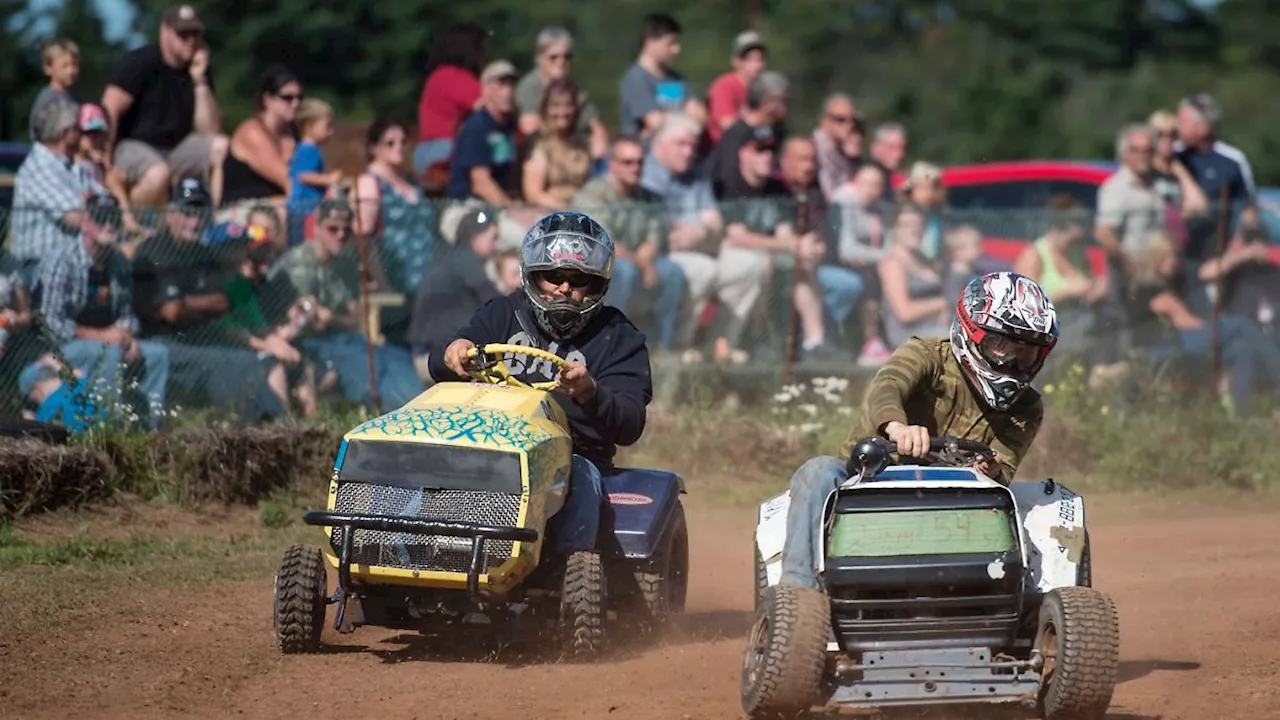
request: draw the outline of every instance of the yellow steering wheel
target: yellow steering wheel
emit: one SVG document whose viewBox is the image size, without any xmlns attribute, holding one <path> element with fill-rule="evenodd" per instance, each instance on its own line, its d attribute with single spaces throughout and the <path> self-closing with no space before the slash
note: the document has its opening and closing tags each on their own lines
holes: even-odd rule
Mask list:
<svg viewBox="0 0 1280 720">
<path fill-rule="evenodd" d="M 546 391 L 554 390 L 560 384 L 556 380 L 527 384 L 512 376 L 500 356 L 508 353 L 525 355 L 534 358 L 545 360 L 562 369 L 571 367 L 569 362 L 553 353 L 539 348 L 506 344 L 492 343 L 481 346 L 469 348 L 467 355 L 467 374 L 476 380 L 488 384 L 504 384 L 510 386 Z"/>
</svg>

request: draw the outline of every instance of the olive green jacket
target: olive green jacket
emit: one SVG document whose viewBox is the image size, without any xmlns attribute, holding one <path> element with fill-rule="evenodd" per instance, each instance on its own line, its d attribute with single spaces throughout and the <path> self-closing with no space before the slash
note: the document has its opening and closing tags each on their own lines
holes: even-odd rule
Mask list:
<svg viewBox="0 0 1280 720">
<path fill-rule="evenodd" d="M 893 355 L 876 373 L 865 393 L 862 419 L 841 449 L 841 458 L 847 458 L 854 444 L 861 438 L 883 435 L 885 424 L 894 421 L 926 427 L 932 436 L 948 435 L 981 442 L 990 446 L 997 454 L 1001 464 L 999 482 L 1008 485 L 1040 428 L 1044 411 L 1042 399 L 1034 388 L 1028 388 L 1011 411 L 1001 413 L 986 407 L 969 386 L 952 351 L 950 339 L 923 339 L 914 337 L 894 351 Z"/>
</svg>

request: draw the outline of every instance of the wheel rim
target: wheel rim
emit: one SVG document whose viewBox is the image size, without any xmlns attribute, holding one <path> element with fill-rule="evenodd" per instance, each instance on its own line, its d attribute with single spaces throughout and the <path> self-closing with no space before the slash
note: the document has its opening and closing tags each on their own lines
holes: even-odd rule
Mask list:
<svg viewBox="0 0 1280 720">
<path fill-rule="evenodd" d="M 760 671 L 764 663 L 770 631 L 770 623 L 767 613 L 762 613 L 753 626 L 748 644 L 748 649 L 744 662 L 744 671 L 748 685 L 753 687 L 757 684 Z"/>
<path fill-rule="evenodd" d="M 1051 621 L 1047 621 L 1042 632 L 1039 648 L 1043 662 L 1041 674 L 1042 678 L 1042 686 L 1047 690 L 1051 686 L 1056 666 L 1056 660 L 1059 650 L 1059 638 L 1055 624 Z"/>
</svg>

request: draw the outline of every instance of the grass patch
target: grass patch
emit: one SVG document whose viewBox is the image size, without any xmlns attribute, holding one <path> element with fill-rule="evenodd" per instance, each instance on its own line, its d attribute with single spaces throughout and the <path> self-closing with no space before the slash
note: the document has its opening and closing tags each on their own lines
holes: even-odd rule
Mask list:
<svg viewBox="0 0 1280 720">
<path fill-rule="evenodd" d="M 193 542 L 188 538 L 162 539 L 143 534 L 132 535 L 128 539 L 98 538 L 81 536 L 41 542 L 32 541 L 19 537 L 6 528 L 0 528 L 0 571 L 24 565 L 63 566 L 81 562 L 132 565 L 143 559 L 158 556 L 168 558 L 195 556 L 204 550 L 203 546 Z"/>
<path fill-rule="evenodd" d="M 297 524 L 282 528 L 254 528 L 225 538 L 194 534 L 165 540 L 142 534 L 119 540 L 81 537 L 36 542 L 19 538 L 11 531 L 0 529 L 0 570 L 6 580 L 0 584 L 0 604 L 9 609 L 0 616 L 0 635 L 13 641 L 82 624 L 100 624 L 107 615 L 114 616 L 141 602 L 144 607 L 150 595 L 175 590 L 196 590 L 247 581 L 263 584 L 263 614 L 270 617 L 270 581 L 285 548 L 294 543 L 323 544 L 323 532 L 309 526 Z"/>
</svg>

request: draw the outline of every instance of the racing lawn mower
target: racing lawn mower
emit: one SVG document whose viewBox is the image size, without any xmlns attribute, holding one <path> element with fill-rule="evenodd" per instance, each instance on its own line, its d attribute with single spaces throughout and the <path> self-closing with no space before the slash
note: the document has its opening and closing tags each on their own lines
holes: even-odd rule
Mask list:
<svg viewBox="0 0 1280 720">
<path fill-rule="evenodd" d="M 569 363 L 550 352 L 516 345 L 491 344 L 469 351 L 468 374 L 479 383 L 442 382 L 401 407 L 357 426 L 344 435 L 336 457 L 326 509 L 306 512 L 303 522 L 324 528 L 327 540 L 322 549 L 297 544 L 286 551 L 275 578 L 274 611 L 276 638 L 284 654 L 318 650 L 328 604 L 337 606 L 334 629 L 347 633 L 364 624 L 434 634 L 471 630 L 520 637 L 557 636 L 566 655 L 592 656 L 605 647 L 607 619 L 631 620 L 650 631 L 684 610 L 688 575 L 688 537 L 680 495 L 685 492 L 682 477 L 667 471 L 619 468 L 603 473 L 604 502 L 597 553 L 556 554 L 554 517 L 563 506 L 568 489 L 572 444 L 564 411 L 549 394 L 557 382 L 527 385 L 511 376 L 502 359 L 517 353 L 564 368 Z M 329 595 L 327 574 L 336 571 L 336 590 Z"/>
<path fill-rule="evenodd" d="M 984 704 L 1029 710 L 1048 720 L 1099 720 L 1105 716 L 1118 677 L 1119 621 L 1113 599 L 1091 587 L 1091 559 L 1082 497 L 1051 480 L 1002 485 L 966 465 L 995 455 L 985 444 L 948 437 L 934 438 L 923 464 L 889 466 L 897 446 L 874 437 L 857 443 L 846 465 L 849 479 L 829 495 L 824 510 L 815 569 L 821 591 L 779 584 L 790 492 L 761 504 L 756 533 L 756 612 L 741 673 L 742 704 L 750 718 L 793 717 L 818 709 L 887 712 L 933 706 Z"/>
</svg>

